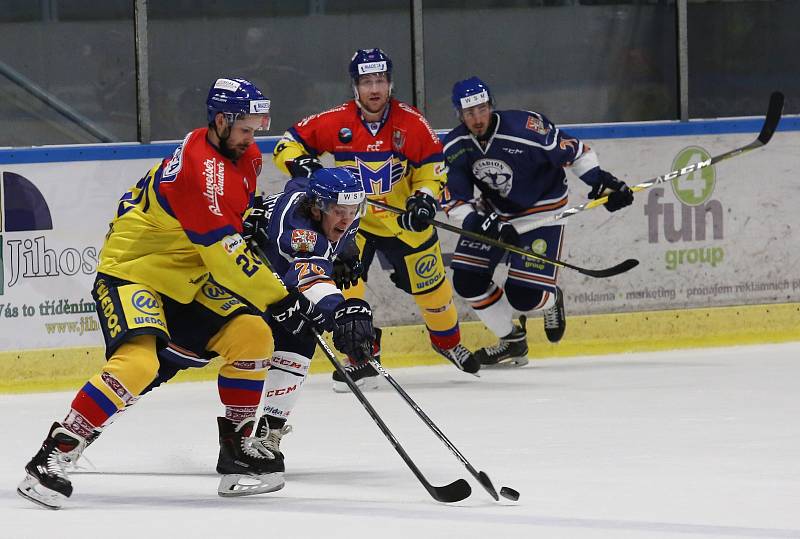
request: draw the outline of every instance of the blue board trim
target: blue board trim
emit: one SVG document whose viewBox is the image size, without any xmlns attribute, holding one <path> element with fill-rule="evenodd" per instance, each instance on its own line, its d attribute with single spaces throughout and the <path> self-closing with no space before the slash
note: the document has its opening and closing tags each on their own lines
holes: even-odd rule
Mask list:
<svg viewBox="0 0 800 539">
<path fill-rule="evenodd" d="M 763 118 L 759 117 L 727 119 L 653 122 L 606 124 L 562 125 L 558 127 L 576 137 L 587 140 L 725 134 L 752 133 L 755 138 L 763 123 Z M 169 157 L 180 140 L 147 144 L 134 143 L 56 146 L 0 149 L 0 164 L 20 164 L 81 161 L 104 161 L 134 159 L 159 159 Z M 800 131 L 800 115 L 782 117 L 777 131 Z M 257 142 L 263 154 L 271 154 L 280 136 L 258 138 Z M 448 130 L 437 130 L 438 135 L 443 136 Z"/>
</svg>

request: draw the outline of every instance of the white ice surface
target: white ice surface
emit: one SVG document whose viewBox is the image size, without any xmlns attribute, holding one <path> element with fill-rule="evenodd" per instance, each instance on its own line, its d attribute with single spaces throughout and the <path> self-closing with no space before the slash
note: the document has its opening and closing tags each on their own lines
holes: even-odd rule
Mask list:
<svg viewBox="0 0 800 539">
<path fill-rule="evenodd" d="M 498 489 L 505 484 L 522 492 L 520 502 L 494 502 L 464 467 L 387 384 L 367 395 L 429 481 L 440 486 L 463 476 L 474 486 L 471 498 L 453 505 L 440 504 L 430 497 L 352 395 L 331 392 L 329 375 L 311 376 L 291 420 L 295 429 L 282 443 L 287 459 L 287 487 L 276 493 L 236 499 L 218 498 L 214 468 L 218 448 L 215 417 L 221 410 L 214 383 L 173 384 L 157 389 L 125 414 L 86 452 L 95 470 L 71 475 L 75 491 L 64 510 L 49 512 L 16 495 L 24 464 L 38 447 L 52 421 L 62 419 L 74 393 L 0 396 L 0 430 L 4 437 L 0 471 L 0 539 L 9 538 L 271 538 L 415 539 L 434 538 L 549 538 L 800 537 L 800 343 L 539 361 L 520 369 L 484 371 L 479 379 L 445 366 L 394 370 L 394 376 L 476 469 L 485 471 Z"/>
</svg>

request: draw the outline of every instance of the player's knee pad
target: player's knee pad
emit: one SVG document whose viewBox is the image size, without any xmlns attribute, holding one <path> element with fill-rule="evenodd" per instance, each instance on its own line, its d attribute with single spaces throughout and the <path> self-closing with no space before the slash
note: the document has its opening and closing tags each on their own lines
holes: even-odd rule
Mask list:
<svg viewBox="0 0 800 539">
<path fill-rule="evenodd" d="M 416 294 L 413 297 L 418 306 L 426 311 L 433 312 L 437 312 L 441 311 L 452 304 L 453 294 L 453 289 L 448 279 L 446 279 L 441 282 L 439 286 L 432 290 L 421 294 Z"/>
<path fill-rule="evenodd" d="M 538 288 L 534 288 L 517 284 L 512 281 L 507 281 L 504 286 L 505 293 L 509 302 L 514 309 L 521 312 L 527 312 L 538 309 L 541 309 L 545 301 L 549 295 L 549 291 Z"/>
<path fill-rule="evenodd" d="M 265 397 L 264 412 L 268 415 L 285 419 L 289 416 L 297 401 L 300 389 L 307 375 L 311 359 L 302 355 L 285 351 L 277 351 L 273 354 L 264 389 Z"/>
<path fill-rule="evenodd" d="M 137 397 L 156 378 L 160 366 L 156 350 L 156 337 L 152 335 L 138 335 L 123 343 L 117 348 L 102 370 L 101 375 L 106 386 L 116 395 L 127 393 Z M 121 384 L 119 391 L 115 388 L 116 384 Z"/>
<path fill-rule="evenodd" d="M 226 362 L 230 363 L 240 360 L 256 360 L 270 357 L 272 350 L 272 333 L 267 323 L 259 316 L 245 314 L 236 316 L 229 322 L 213 337 L 209 340 L 208 349 L 214 351 L 224 358 Z"/>
<path fill-rule="evenodd" d="M 492 276 L 487 273 L 469 271 L 454 269 L 452 280 L 455 291 L 461 298 L 471 298 L 480 296 L 486 292 L 490 287 L 492 283 Z"/>
<path fill-rule="evenodd" d="M 139 335 L 119 345 L 102 370 L 88 381 L 78 393 L 72 403 L 76 425 L 84 420 L 94 427 L 100 427 L 107 423 L 116 412 L 132 405 L 157 375 L 159 366 L 156 354 L 156 337 L 151 335 Z"/>
</svg>

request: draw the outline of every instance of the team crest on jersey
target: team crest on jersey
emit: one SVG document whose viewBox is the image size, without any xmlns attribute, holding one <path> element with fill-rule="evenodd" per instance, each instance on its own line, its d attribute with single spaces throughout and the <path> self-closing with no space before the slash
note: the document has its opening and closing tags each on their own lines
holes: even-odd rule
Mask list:
<svg viewBox="0 0 800 539">
<path fill-rule="evenodd" d="M 549 133 L 550 129 L 544 125 L 542 119 L 538 117 L 534 116 L 529 116 L 526 124 L 526 128 L 535 132 L 542 135 Z"/>
<path fill-rule="evenodd" d="M 484 158 L 476 161 L 472 167 L 472 172 L 475 178 L 491 189 L 497 191 L 502 197 L 506 197 L 512 189 L 513 172 L 510 166 L 502 160 Z"/>
<path fill-rule="evenodd" d="M 401 179 L 405 171 L 402 162 L 397 162 L 391 157 L 385 161 L 372 163 L 365 162 L 356 157 L 356 166 L 353 168 L 348 167 L 357 177 L 361 179 L 365 191 L 368 195 L 389 193 L 392 189 L 395 183 Z"/>
<path fill-rule="evenodd" d="M 313 252 L 317 239 L 317 233 L 313 231 L 304 229 L 297 229 L 292 231 L 291 240 L 291 247 L 296 252 Z"/>
<path fill-rule="evenodd" d="M 392 145 L 394 150 L 397 151 L 401 150 L 405 142 L 406 135 L 404 131 L 398 128 L 394 128 L 392 136 Z"/>
</svg>

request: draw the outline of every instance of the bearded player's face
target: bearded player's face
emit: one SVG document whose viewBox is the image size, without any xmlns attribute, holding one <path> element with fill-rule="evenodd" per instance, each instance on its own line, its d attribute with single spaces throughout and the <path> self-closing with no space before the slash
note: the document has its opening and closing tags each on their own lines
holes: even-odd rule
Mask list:
<svg viewBox="0 0 800 539">
<path fill-rule="evenodd" d="M 389 101 L 390 89 L 390 83 L 387 77 L 386 73 L 376 73 L 360 76 L 356 86 L 359 102 L 364 109 L 368 112 L 374 114 L 381 113 Z"/>
</svg>

